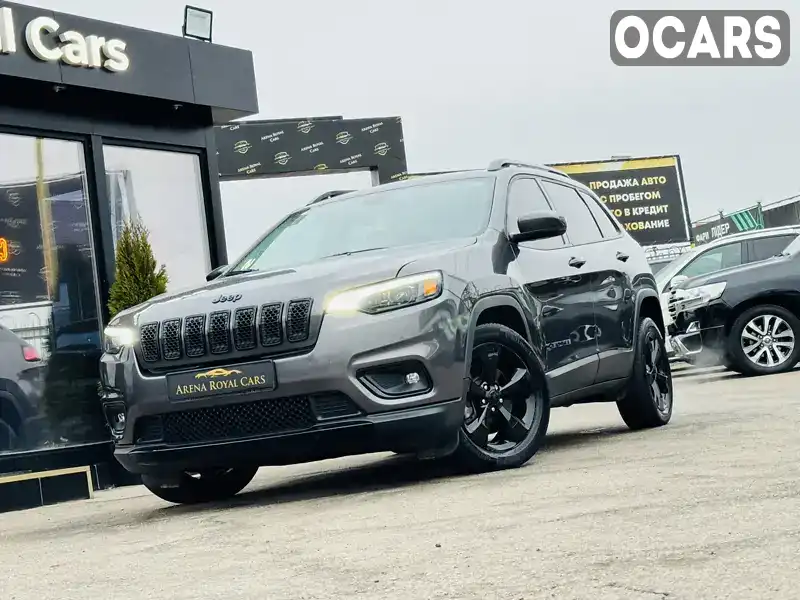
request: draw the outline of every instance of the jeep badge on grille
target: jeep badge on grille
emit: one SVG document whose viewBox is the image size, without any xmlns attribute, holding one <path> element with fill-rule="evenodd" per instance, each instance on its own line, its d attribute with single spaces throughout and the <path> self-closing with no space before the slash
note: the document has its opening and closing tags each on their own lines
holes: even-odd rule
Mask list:
<svg viewBox="0 0 800 600">
<path fill-rule="evenodd" d="M 232 303 L 236 302 L 242 298 L 242 294 L 238 294 L 234 295 L 222 295 L 214 299 L 212 303 L 216 304 L 230 302 Z"/>
</svg>

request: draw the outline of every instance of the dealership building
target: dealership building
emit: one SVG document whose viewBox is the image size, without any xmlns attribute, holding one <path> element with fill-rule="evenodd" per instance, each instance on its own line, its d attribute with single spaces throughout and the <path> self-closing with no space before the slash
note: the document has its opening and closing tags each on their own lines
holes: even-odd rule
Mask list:
<svg viewBox="0 0 800 600">
<path fill-rule="evenodd" d="M 98 368 L 103 326 L 109 320 L 106 302 L 115 267 L 115 246 L 124 221 L 139 218 L 149 230 L 156 258 L 167 264 L 171 290 L 202 282 L 209 269 L 227 262 L 214 127 L 259 112 L 252 54 L 248 51 L 0 1 L 0 282 L 0 430 L 0 499 L 11 497 L 3 483 L 15 477 L 30 482 L 34 473 L 97 465 L 89 474 L 95 486 L 116 482 L 109 435 L 97 398 Z M 51 488 L 36 479 L 40 491 Z"/>
</svg>

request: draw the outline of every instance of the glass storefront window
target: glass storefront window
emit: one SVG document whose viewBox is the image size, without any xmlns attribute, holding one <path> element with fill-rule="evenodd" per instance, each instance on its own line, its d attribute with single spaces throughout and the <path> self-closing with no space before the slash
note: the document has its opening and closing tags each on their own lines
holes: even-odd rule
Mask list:
<svg viewBox="0 0 800 600">
<path fill-rule="evenodd" d="M 0 315 L 0 453 L 109 440 L 109 436 L 97 397 L 98 365 L 101 349 L 93 249 L 83 146 L 77 142 L 0 134 Z"/>
<path fill-rule="evenodd" d="M 114 245 L 125 221 L 139 219 L 150 232 L 150 240 L 157 264 L 165 264 L 169 279 L 168 292 L 205 283 L 205 276 L 211 268 L 199 159 L 197 155 L 156 150 L 104 145 L 104 149 Z"/>
</svg>

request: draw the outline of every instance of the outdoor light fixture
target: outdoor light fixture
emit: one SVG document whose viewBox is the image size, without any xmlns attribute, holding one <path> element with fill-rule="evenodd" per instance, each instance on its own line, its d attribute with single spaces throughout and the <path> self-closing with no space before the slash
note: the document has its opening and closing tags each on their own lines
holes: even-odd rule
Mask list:
<svg viewBox="0 0 800 600">
<path fill-rule="evenodd" d="M 208 42 L 212 42 L 212 33 L 213 15 L 212 11 L 188 5 L 186 5 L 184 12 L 183 36 L 186 37 Z"/>
</svg>

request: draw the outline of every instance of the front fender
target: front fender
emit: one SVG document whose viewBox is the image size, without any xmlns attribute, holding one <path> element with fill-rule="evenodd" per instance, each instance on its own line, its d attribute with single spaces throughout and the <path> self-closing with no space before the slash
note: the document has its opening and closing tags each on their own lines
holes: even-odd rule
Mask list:
<svg viewBox="0 0 800 600">
<path fill-rule="evenodd" d="M 515 311 L 522 321 L 526 340 L 532 346 L 534 359 L 542 376 L 543 385 L 546 385 L 543 355 L 543 342 L 538 330 L 538 320 L 519 296 L 519 291 L 512 287 L 491 292 L 465 303 L 463 297 L 459 307 L 459 353 L 464 366 L 465 393 L 469 378 L 475 333 L 481 315 L 488 310 L 499 308 L 505 308 Z"/>
<path fill-rule="evenodd" d="M 638 351 L 638 341 L 639 325 L 642 314 L 642 308 L 644 301 L 650 298 L 655 298 L 658 304 L 658 313 L 655 320 L 661 331 L 662 336 L 666 339 L 667 334 L 666 329 L 666 325 L 663 321 L 662 308 L 660 302 L 660 297 L 656 290 L 648 287 L 637 290 L 636 296 L 635 311 L 634 317 L 633 346 L 634 352 Z"/>
</svg>

